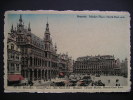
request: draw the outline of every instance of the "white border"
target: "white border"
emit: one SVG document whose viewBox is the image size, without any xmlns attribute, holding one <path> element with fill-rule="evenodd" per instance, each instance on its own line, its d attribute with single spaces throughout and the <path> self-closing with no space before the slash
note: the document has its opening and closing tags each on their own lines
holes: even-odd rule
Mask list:
<svg viewBox="0 0 133 100">
<path fill-rule="evenodd" d="M 110 87 L 106 88 L 106 89 L 102 87 L 96 88 L 92 87 L 91 89 L 85 89 L 85 87 L 82 87 L 82 89 L 78 89 L 78 86 L 77 89 L 73 89 L 71 86 L 70 89 L 65 89 L 57 87 L 57 89 L 54 89 L 54 87 L 47 87 L 50 89 L 46 89 L 44 88 L 38 89 L 38 88 L 34 86 L 35 87 L 25 87 L 25 90 L 23 86 L 15 87 L 17 88 L 7 86 L 7 51 L 6 53 L 7 49 L 7 33 L 8 33 L 6 28 L 7 26 L 6 22 L 7 18 L 7 14 L 99 14 L 97 13 L 105 15 L 113 14 L 117 15 L 118 14 L 124 15 L 128 15 L 130 20 L 130 14 L 128 12 L 118 11 L 120 12 L 114 11 L 86 11 L 88 10 L 84 11 L 70 11 L 72 10 L 62 11 L 47 10 L 43 10 L 31 11 L 29 10 L 25 11 L 19 10 L 17 11 L 7 11 L 5 12 L 5 16 L 4 23 L 5 21 L 4 28 L 4 56 L 3 54 L 4 58 L 4 86 L 5 90 L 3 91 L 8 92 L 30 92 L 35 93 L 33 92 L 44 93 L 56 93 L 69 92 L 73 93 L 74 92 L 87 92 L 91 93 L 96 92 L 129 92 L 131 89 L 131 80 L 130 82 L 131 75 L 130 77 L 131 73 L 130 60 L 130 55 L 128 58 L 128 86 L 124 86 L 121 88 L 116 87 L 116 89 L 114 85 L 114 87 Z M 130 42 L 129 44 L 129 51 L 130 49 Z M 129 29 L 130 31 L 130 26 Z M 129 23 L 130 25 L 130 22 Z M 130 40 L 130 37 L 129 38 Z"/>
</svg>

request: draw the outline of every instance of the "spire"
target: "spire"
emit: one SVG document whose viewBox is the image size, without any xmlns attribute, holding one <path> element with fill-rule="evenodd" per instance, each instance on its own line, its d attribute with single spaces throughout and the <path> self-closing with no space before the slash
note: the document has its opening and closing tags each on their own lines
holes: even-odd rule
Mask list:
<svg viewBox="0 0 133 100">
<path fill-rule="evenodd" d="M 46 30 L 47 31 L 49 32 L 49 27 L 48 20 L 48 16 L 47 19 Z"/>
<path fill-rule="evenodd" d="M 22 20 L 22 15 L 20 15 L 19 22 L 19 27 L 23 27 L 24 25 L 22 24 L 24 24 Z"/>
<path fill-rule="evenodd" d="M 30 21 L 29 23 L 28 27 L 28 31 L 31 31 L 30 25 Z"/>
<path fill-rule="evenodd" d="M 22 22 L 22 15 L 20 13 L 20 17 L 19 21 Z"/>
<path fill-rule="evenodd" d="M 57 46 L 55 42 L 55 51 L 57 51 Z"/>
<path fill-rule="evenodd" d="M 48 16 L 47 18 L 47 25 L 48 23 Z"/>
<path fill-rule="evenodd" d="M 48 17 L 47 20 L 46 27 L 44 35 L 44 40 L 47 41 L 51 42 L 50 37 L 49 26 L 48 21 Z"/>
<path fill-rule="evenodd" d="M 11 28 L 11 32 L 13 32 L 14 31 L 13 24 L 12 24 Z"/>
<path fill-rule="evenodd" d="M 12 28 L 10 29 L 13 29 L 13 25 L 12 23 Z"/>
</svg>

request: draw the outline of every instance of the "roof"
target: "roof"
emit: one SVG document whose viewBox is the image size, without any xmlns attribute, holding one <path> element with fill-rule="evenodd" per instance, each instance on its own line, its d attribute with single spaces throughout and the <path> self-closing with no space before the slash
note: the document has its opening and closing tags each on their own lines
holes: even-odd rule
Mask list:
<svg viewBox="0 0 133 100">
<path fill-rule="evenodd" d="M 86 61 L 90 60 L 90 61 L 103 60 L 114 60 L 115 59 L 114 56 L 110 55 L 101 55 L 103 56 L 97 55 L 99 56 L 86 56 L 77 58 L 77 61 Z"/>
<path fill-rule="evenodd" d="M 40 38 L 32 33 L 31 34 L 32 43 L 34 44 L 35 41 L 35 44 L 39 46 L 40 48 L 44 48 L 44 43 L 43 39 Z"/>
</svg>

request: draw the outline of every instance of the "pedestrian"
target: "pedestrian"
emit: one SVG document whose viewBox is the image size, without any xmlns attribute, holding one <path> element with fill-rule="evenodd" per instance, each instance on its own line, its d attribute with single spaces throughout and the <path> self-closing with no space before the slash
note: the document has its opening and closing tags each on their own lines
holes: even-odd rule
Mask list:
<svg viewBox="0 0 133 100">
<path fill-rule="evenodd" d="M 120 86 L 119 79 L 116 79 L 116 86 Z"/>
</svg>

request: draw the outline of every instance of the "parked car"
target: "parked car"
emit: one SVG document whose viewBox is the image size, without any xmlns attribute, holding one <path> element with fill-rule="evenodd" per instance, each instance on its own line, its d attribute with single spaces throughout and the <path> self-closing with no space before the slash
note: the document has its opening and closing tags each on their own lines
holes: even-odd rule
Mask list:
<svg viewBox="0 0 133 100">
<path fill-rule="evenodd" d="M 100 77 L 100 75 L 98 74 L 96 74 L 96 77 Z"/>
<path fill-rule="evenodd" d="M 69 84 L 68 82 L 69 86 L 76 86 L 77 82 L 77 80 L 69 80 Z"/>
<path fill-rule="evenodd" d="M 88 84 L 91 82 L 92 82 L 92 80 L 90 76 L 85 76 L 81 79 Z"/>
<path fill-rule="evenodd" d="M 81 80 L 79 80 L 77 84 L 79 85 L 77 86 L 88 86 L 89 85 L 87 81 Z"/>
<path fill-rule="evenodd" d="M 56 85 L 53 86 L 65 86 L 65 83 L 63 82 L 57 82 L 53 83 Z"/>
<path fill-rule="evenodd" d="M 101 80 L 99 80 L 94 82 L 93 81 L 92 86 L 105 86 L 104 82 L 103 84 Z"/>
</svg>

